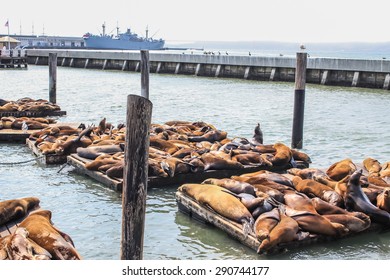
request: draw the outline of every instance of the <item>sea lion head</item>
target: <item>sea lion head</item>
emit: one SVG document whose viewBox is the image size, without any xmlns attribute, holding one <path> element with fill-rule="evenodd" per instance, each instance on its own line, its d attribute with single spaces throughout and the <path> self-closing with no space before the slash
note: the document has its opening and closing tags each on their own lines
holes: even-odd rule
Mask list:
<svg viewBox="0 0 390 280">
<path fill-rule="evenodd" d="M 333 205 L 341 207 L 342 206 L 344 202 L 342 197 L 336 192 L 332 190 L 333 191 L 325 191 L 323 195 L 324 196 L 324 200 L 328 202 Z"/>
</svg>

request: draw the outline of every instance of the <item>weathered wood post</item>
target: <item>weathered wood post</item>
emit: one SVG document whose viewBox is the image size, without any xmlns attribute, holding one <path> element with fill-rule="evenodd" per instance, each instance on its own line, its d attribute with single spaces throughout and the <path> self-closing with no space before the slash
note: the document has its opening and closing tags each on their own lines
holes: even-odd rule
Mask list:
<svg viewBox="0 0 390 280">
<path fill-rule="evenodd" d="M 292 142 L 291 147 L 301 149 L 303 146 L 303 132 L 304 116 L 305 94 L 306 75 L 307 59 L 307 52 L 300 52 L 296 54 L 296 61 L 295 82 L 294 105 L 293 119 L 292 136 Z"/>
<path fill-rule="evenodd" d="M 146 98 L 149 99 L 149 74 L 150 70 L 149 59 L 149 51 L 147 50 L 142 50 L 140 51 L 141 57 L 141 96 Z"/>
<path fill-rule="evenodd" d="M 143 246 L 146 202 L 148 171 L 149 129 L 151 121 L 152 104 L 144 95 L 148 96 L 149 88 L 149 74 L 142 70 L 149 70 L 149 67 L 145 68 L 142 67 L 141 80 L 141 92 L 143 96 L 131 95 L 128 96 L 127 105 L 126 138 L 124 177 L 123 178 L 122 207 L 122 225 L 121 260 L 139 260 L 143 258 Z M 147 66 L 149 61 L 146 61 Z"/>
<path fill-rule="evenodd" d="M 49 69 L 49 100 L 50 102 L 55 104 L 56 102 L 56 93 L 57 73 L 57 53 L 49 53 L 49 63 L 48 61 Z"/>
</svg>

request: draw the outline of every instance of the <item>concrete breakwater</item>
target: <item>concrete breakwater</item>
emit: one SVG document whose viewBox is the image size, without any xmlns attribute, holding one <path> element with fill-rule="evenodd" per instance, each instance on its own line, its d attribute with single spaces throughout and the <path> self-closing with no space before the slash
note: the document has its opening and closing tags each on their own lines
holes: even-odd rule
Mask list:
<svg viewBox="0 0 390 280">
<path fill-rule="evenodd" d="M 246 79 L 264 81 L 281 81 L 294 82 L 296 61 L 295 57 L 274 57 L 221 55 L 189 54 L 177 54 L 158 52 L 150 52 L 150 73 L 156 73 L 179 74 L 188 75 Z M 331 58 L 308 58 L 306 78 L 306 82 L 315 84 L 372 88 L 379 88 L 387 90 L 390 88 L 390 60 L 374 60 Z M 131 71 L 140 72 L 140 53 L 136 51 L 108 51 L 86 50 L 49 50 L 27 50 L 28 63 L 35 65 L 48 65 L 48 55 L 53 52 L 57 53 L 57 66 L 109 70 Z"/>
</svg>

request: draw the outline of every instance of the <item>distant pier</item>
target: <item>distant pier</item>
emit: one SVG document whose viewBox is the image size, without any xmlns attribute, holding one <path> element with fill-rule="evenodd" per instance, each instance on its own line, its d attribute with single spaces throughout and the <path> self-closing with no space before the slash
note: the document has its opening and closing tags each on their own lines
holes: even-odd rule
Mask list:
<svg viewBox="0 0 390 280">
<path fill-rule="evenodd" d="M 150 69 L 151 73 L 216 77 L 245 79 L 249 80 L 294 82 L 295 74 L 296 58 L 277 56 L 273 57 L 251 56 L 196 54 L 177 54 L 158 52 L 150 52 Z M 352 87 L 375 88 L 389 90 L 390 84 L 390 60 L 376 60 L 329 58 L 307 58 L 306 82 L 315 84 Z M 128 71 L 140 72 L 140 51 L 64 50 L 32 49 L 27 51 L 27 60 L 29 64 L 38 65 L 48 65 L 48 56 L 50 52 L 57 52 L 57 66 L 94 69 Z"/>
<path fill-rule="evenodd" d="M 20 50 L 10 49 L 12 50 L 0 50 L 0 69 L 27 69 L 27 61 L 26 52 L 27 51 L 18 49 Z"/>
</svg>

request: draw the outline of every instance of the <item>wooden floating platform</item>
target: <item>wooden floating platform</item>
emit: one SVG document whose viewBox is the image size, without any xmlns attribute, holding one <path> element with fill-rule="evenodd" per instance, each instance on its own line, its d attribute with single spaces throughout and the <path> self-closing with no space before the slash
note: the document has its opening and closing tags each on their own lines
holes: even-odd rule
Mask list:
<svg viewBox="0 0 390 280">
<path fill-rule="evenodd" d="M 16 230 L 21 222 L 31 213 L 40 209 L 39 205 L 38 207 L 35 208 L 28 211 L 26 215 L 24 217 L 11 221 L 8 223 L 4 225 L 0 225 L 0 238 L 13 234 Z"/>
<path fill-rule="evenodd" d="M 260 243 L 252 232 L 246 237 L 242 229 L 242 225 L 223 217 L 210 209 L 206 208 L 190 197 L 179 191 L 177 191 L 175 195 L 179 211 L 190 216 L 192 218 L 198 221 L 206 224 L 210 224 L 220 229 L 231 237 L 237 240 L 241 243 L 257 252 Z M 323 243 L 346 238 L 367 232 L 380 231 L 383 227 L 378 224 L 372 224 L 369 228 L 364 231 L 358 233 L 354 233 L 337 239 L 336 238 L 322 235 L 311 234 L 300 240 L 280 244 L 274 248 L 267 252 L 267 254 L 275 254 L 284 252 L 291 249 L 318 243 Z"/>
<path fill-rule="evenodd" d="M 7 117 L 11 116 L 16 117 L 38 117 L 57 116 L 62 116 L 66 115 L 66 111 L 8 111 L 4 112 L 0 112 L 0 118 L 3 117 Z"/>
<path fill-rule="evenodd" d="M 48 154 L 44 155 L 42 153 L 35 145 L 35 141 L 29 140 L 31 139 L 26 139 L 26 143 L 31 150 L 32 150 L 33 154 L 37 156 L 38 157 L 40 162 L 47 164 L 62 164 L 67 162 L 67 156 L 65 155 Z"/>
<path fill-rule="evenodd" d="M 148 187 L 156 187 L 178 185 L 186 183 L 199 183 L 203 181 L 208 178 L 224 178 L 229 177 L 235 175 L 240 175 L 245 173 L 254 172 L 261 170 L 270 170 L 263 167 L 244 167 L 246 168 L 235 170 L 210 170 L 200 173 L 194 173 L 178 174 L 173 177 L 148 177 Z M 117 191 L 122 191 L 123 179 L 114 179 L 109 177 L 103 173 L 99 171 L 92 171 L 85 168 L 85 164 L 91 161 L 91 160 L 81 157 L 76 154 L 72 154 L 67 157 L 67 163 L 74 167 L 79 174 L 84 174 L 92 178 L 110 188 Z M 278 171 L 285 170 L 285 168 L 280 168 L 277 170 L 273 169 L 272 171 Z"/>
</svg>

